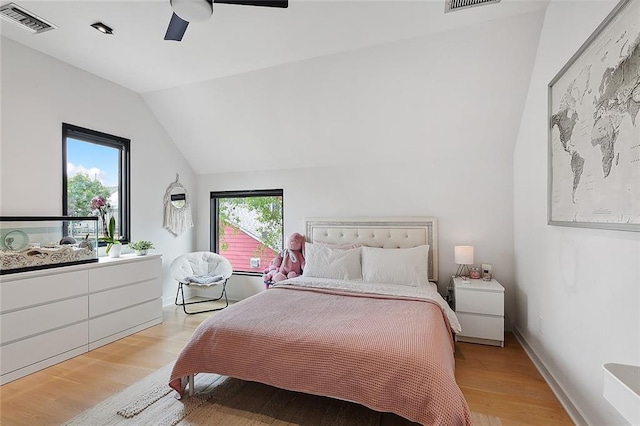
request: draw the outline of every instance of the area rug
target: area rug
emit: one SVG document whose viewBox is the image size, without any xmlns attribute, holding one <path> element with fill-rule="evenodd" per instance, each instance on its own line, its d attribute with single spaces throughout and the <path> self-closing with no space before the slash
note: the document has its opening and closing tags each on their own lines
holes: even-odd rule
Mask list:
<svg viewBox="0 0 640 426">
<path fill-rule="evenodd" d="M 170 426 L 177 425 L 232 425 L 253 426 L 266 425 L 369 426 L 380 425 L 383 416 L 387 416 L 385 424 L 389 423 L 389 416 L 349 402 L 284 390 L 258 383 L 244 381 L 214 374 L 198 374 L 195 379 L 196 394 L 181 401 L 175 398 L 176 393 L 167 386 L 172 364 L 168 364 L 150 375 L 67 422 L 67 426 L 136 425 Z M 494 426 L 501 425 L 500 419 L 482 414 L 472 413 L 474 424 L 480 426 Z M 392 424 L 401 426 L 414 424 L 393 415 Z"/>
</svg>

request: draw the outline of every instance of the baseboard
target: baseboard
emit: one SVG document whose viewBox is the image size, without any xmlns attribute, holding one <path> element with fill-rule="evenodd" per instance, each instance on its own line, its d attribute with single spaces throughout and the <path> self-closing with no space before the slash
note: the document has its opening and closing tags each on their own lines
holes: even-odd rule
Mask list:
<svg viewBox="0 0 640 426">
<path fill-rule="evenodd" d="M 570 417 L 573 422 L 577 425 L 589 425 L 563 389 L 533 350 L 515 325 L 512 332 L 523 348 L 535 366 L 560 402 L 563 407 Z"/>
</svg>

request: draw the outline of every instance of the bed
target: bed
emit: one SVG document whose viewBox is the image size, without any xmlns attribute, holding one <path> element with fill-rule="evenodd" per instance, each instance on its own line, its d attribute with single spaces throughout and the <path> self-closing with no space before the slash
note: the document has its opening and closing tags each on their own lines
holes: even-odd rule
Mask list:
<svg viewBox="0 0 640 426">
<path fill-rule="evenodd" d="M 201 322 L 174 365 L 169 384 L 182 396 L 193 389 L 193 375 L 199 373 L 215 373 L 286 389 L 355 402 L 381 412 L 391 412 L 424 425 L 459 425 L 472 424 L 469 409 L 455 380 L 453 333 L 461 331 L 457 318 L 437 291 L 437 221 L 432 218 L 380 219 L 319 219 L 306 220 L 306 263 L 303 276 L 283 281 L 268 290 L 241 301 Z"/>
</svg>

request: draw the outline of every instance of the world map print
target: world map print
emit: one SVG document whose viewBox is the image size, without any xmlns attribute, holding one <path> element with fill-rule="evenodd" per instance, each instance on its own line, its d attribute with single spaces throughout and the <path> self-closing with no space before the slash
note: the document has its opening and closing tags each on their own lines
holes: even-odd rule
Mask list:
<svg viewBox="0 0 640 426">
<path fill-rule="evenodd" d="M 629 0 L 587 45 L 586 45 L 550 84 L 550 222 L 561 222 L 615 224 L 640 225 L 640 117 L 640 0 Z"/>
</svg>

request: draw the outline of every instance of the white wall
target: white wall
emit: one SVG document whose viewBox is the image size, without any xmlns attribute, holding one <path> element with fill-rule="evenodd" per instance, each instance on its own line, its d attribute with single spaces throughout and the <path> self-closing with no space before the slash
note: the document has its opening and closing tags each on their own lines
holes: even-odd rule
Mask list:
<svg viewBox="0 0 640 426">
<path fill-rule="evenodd" d="M 60 215 L 62 211 L 62 126 L 63 122 L 131 139 L 131 238 L 152 240 L 156 247 L 155 252 L 163 254 L 164 286 L 165 303 L 175 295 L 176 284 L 168 274 L 168 264 L 178 255 L 193 249 L 195 233 L 193 229 L 177 238 L 162 228 L 163 212 L 163 199 L 165 190 L 178 173 L 185 186 L 195 193 L 196 189 L 195 174 L 152 114 L 138 95 L 122 87 L 2 37 L 1 60 L 2 126 L 0 152 L 1 171 L 0 194 L 0 215 Z"/>
<path fill-rule="evenodd" d="M 529 80 L 543 14 L 538 13 L 470 28 L 333 55 L 189 86 L 190 100 L 215 112 L 206 119 L 215 121 L 217 132 L 211 136 L 211 148 L 219 151 L 219 161 L 238 161 L 225 158 L 225 143 L 235 140 L 234 132 L 254 137 L 256 149 L 276 152 L 293 139 L 296 151 L 284 153 L 283 158 L 295 157 L 296 161 L 282 161 L 283 170 L 225 173 L 198 176 L 198 229 L 209 229 L 209 191 L 284 188 L 285 233 L 303 232 L 303 218 L 313 216 L 433 216 L 440 220 L 440 289 L 443 293 L 454 270 L 453 245 L 470 244 L 476 247 L 476 263 L 493 263 L 497 279 L 507 287 L 507 314 L 513 313 L 511 303 L 513 277 L 512 176 L 513 147 Z M 167 91 L 145 95 L 145 99 L 164 123 L 166 101 L 184 96 L 186 91 Z M 235 276 L 228 289 L 233 298 L 259 290 L 259 280 Z M 200 231 L 197 243 L 199 249 L 209 248 L 209 235 Z M 273 123 L 280 123 L 281 131 L 273 132 Z"/>
<path fill-rule="evenodd" d="M 639 233 L 547 226 L 547 85 L 618 2 L 612 1 L 581 2 L 555 1 L 548 6 L 514 156 L 514 218 L 516 281 L 516 327 L 589 425 L 625 424 L 624 420 L 602 397 L 602 364 L 609 362 L 640 364 L 640 237 Z"/>
</svg>

